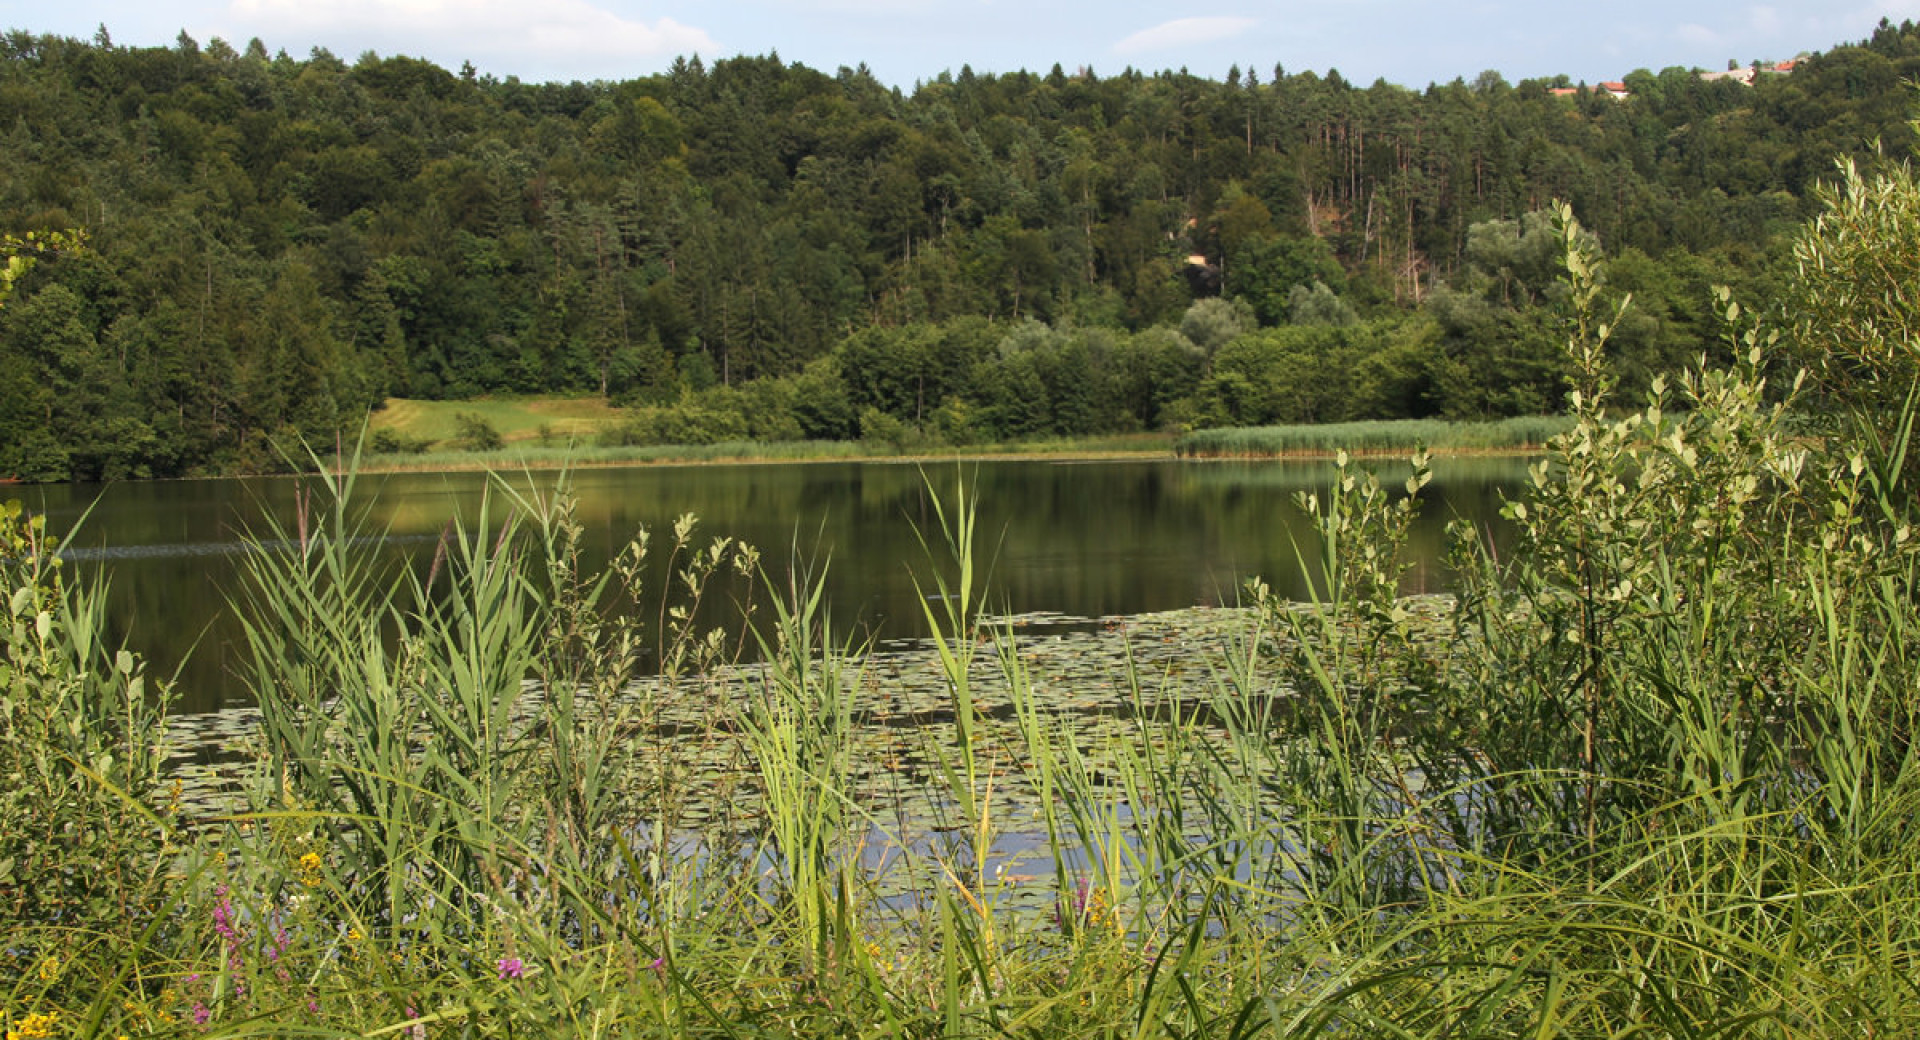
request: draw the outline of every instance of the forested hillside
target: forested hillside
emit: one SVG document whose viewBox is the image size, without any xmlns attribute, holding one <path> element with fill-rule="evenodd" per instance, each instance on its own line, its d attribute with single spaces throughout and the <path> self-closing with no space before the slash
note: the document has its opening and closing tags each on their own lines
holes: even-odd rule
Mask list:
<svg viewBox="0 0 1920 1040">
<path fill-rule="evenodd" d="M 0 315 L 0 476 L 52 480 L 263 469 L 296 433 L 329 442 L 388 396 L 447 398 L 504 392 L 602 394 L 634 407 L 627 439 L 918 437 L 956 441 L 1231 423 L 1516 414 L 1553 409 L 1563 389 L 1549 201 L 1564 197 L 1613 258 L 1613 287 L 1636 293 L 1635 317 L 1615 337 L 1615 363 L 1630 385 L 1713 342 L 1708 286 L 1729 281 L 1764 297 L 1776 240 L 1806 218 L 1835 155 L 1908 154 L 1920 27 L 1883 23 L 1870 40 L 1817 54 L 1749 86 L 1677 69 L 1627 74 L 1627 99 L 1483 75 L 1419 91 L 1312 72 L 1233 69 L 1222 82 L 1182 73 L 945 74 L 902 92 L 856 69 L 827 74 L 767 57 L 678 62 L 667 74 L 617 83 L 525 84 L 400 58 L 271 55 L 262 42 L 133 48 L 12 32 L 0 42 L 0 231 L 82 229 L 86 247 L 38 264 Z"/>
</svg>

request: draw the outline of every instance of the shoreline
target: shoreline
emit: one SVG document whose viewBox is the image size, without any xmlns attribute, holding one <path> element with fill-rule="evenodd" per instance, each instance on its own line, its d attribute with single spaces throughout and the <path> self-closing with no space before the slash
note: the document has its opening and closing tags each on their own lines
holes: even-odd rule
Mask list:
<svg viewBox="0 0 1920 1040">
<path fill-rule="evenodd" d="M 700 458 L 576 459 L 571 460 L 539 458 L 513 460 L 513 467 L 534 470 L 726 466 L 840 463 L 879 464 L 910 464 L 1053 460 L 1074 463 L 1121 461 L 1168 461 L 1199 464 L 1235 462 L 1282 461 L 1334 461 L 1340 450 L 1318 450 L 1275 453 L 1185 454 L 1165 450 L 1086 449 L 1082 450 L 881 454 L 820 455 L 814 456 L 735 455 Z M 361 461 L 360 474 L 481 472 L 509 468 L 495 460 L 413 466 L 391 463 L 382 458 Z M 1428 449 L 1431 458 L 1520 458 L 1541 455 L 1546 449 L 1541 445 L 1505 448 Z M 1403 449 L 1349 449 L 1345 454 L 1354 459 L 1394 459 L 1410 454 L 1417 449 L 1409 445 Z M 257 476 L 296 476 L 300 474 L 261 474 Z"/>
</svg>

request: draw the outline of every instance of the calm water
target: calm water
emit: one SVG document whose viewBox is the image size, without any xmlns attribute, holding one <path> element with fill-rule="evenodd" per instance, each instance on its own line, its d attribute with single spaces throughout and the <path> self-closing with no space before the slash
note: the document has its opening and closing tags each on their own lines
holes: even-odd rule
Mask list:
<svg viewBox="0 0 1920 1040">
<path fill-rule="evenodd" d="M 663 554 L 675 516 L 692 511 L 706 535 L 726 534 L 758 545 L 771 572 L 825 564 L 834 624 L 842 631 L 908 639 L 922 632 L 915 575 L 928 587 L 934 572 L 915 535 L 915 524 L 938 544 L 928 482 L 948 490 L 962 473 L 980 497 L 979 558 L 991 562 L 988 605 L 1011 612 L 1048 611 L 1091 617 L 1232 602 L 1244 579 L 1258 574 L 1286 595 L 1303 591 L 1295 550 L 1310 534 L 1292 496 L 1326 486 L 1332 467 L 1314 462 L 1026 461 L 919 467 L 885 462 L 597 469 L 573 475 L 591 566 L 598 567 L 642 525 L 653 530 L 657 558 Z M 17 495 L 65 532 L 91 504 L 72 567 L 107 569 L 116 631 L 163 676 L 179 669 L 183 711 L 206 711 L 245 701 L 246 691 L 232 674 L 241 637 L 227 610 L 247 529 L 268 512 L 291 518 L 300 480 L 281 478 L 25 488 Z M 478 474 L 402 474 L 362 479 L 376 527 L 389 533 L 381 551 L 424 562 L 451 515 L 476 516 L 487 478 Z M 1444 590 L 1443 526 L 1457 515 L 1499 535 L 1499 497 L 1521 486 L 1524 460 L 1440 461 L 1414 541 L 1419 554 L 1409 591 Z M 1382 469 L 1396 487 L 1405 467 L 1388 465 Z"/>
</svg>

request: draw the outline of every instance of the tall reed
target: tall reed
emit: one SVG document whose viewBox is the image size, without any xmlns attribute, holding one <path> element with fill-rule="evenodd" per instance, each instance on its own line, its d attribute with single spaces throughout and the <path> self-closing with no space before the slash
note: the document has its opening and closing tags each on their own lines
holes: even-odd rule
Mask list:
<svg viewBox="0 0 1920 1040">
<path fill-rule="evenodd" d="M 1528 452 L 1541 450 L 1551 438 L 1565 431 L 1568 421 L 1562 416 L 1526 416 L 1483 422 L 1430 419 L 1369 421 L 1260 427 L 1239 427 L 1199 430 L 1179 437 L 1173 448 L 1182 457 L 1254 457 L 1304 455 L 1330 456 L 1339 453 L 1374 455 L 1404 455 L 1423 449 L 1444 452 Z"/>
</svg>

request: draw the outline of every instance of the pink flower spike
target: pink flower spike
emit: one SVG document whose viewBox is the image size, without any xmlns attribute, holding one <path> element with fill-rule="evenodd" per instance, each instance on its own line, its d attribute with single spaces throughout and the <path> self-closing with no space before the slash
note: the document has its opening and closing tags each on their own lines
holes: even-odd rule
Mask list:
<svg viewBox="0 0 1920 1040">
<path fill-rule="evenodd" d="M 498 976 L 501 980 L 518 979 L 524 977 L 524 964 L 521 958 L 515 957 L 509 957 L 498 960 Z"/>
</svg>

